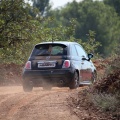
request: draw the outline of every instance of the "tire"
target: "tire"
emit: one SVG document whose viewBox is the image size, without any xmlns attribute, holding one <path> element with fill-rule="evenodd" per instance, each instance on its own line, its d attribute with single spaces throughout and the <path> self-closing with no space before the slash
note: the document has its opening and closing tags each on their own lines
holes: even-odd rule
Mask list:
<svg viewBox="0 0 120 120">
<path fill-rule="evenodd" d="M 97 72 L 95 70 L 92 74 L 92 83 L 94 83 L 97 79 Z"/>
<path fill-rule="evenodd" d="M 72 89 L 77 89 L 75 88 L 79 87 L 79 76 L 77 72 L 75 72 L 71 83 L 70 84 L 69 88 Z"/>
<path fill-rule="evenodd" d="M 24 80 L 23 83 L 23 88 L 24 92 L 31 92 L 33 89 L 33 85 L 32 81 Z"/>
</svg>

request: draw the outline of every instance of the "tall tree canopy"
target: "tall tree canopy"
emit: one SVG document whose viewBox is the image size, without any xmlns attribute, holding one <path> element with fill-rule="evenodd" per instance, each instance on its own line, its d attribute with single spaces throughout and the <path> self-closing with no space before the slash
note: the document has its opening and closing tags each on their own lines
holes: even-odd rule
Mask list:
<svg viewBox="0 0 120 120">
<path fill-rule="evenodd" d="M 70 25 L 67 27 L 61 25 L 60 22 L 57 21 L 51 17 L 49 19 L 48 17 L 46 18 L 40 15 L 36 16 L 38 17 L 33 17 L 29 14 L 32 7 L 28 4 L 24 3 L 24 0 L 6 0 L 0 2 L 0 62 L 24 62 L 30 53 L 33 46 L 33 45 L 42 41 L 63 40 L 69 39 L 73 34 L 73 28 L 72 21 L 70 21 Z M 38 13 L 39 15 L 39 11 L 35 11 L 37 15 Z"/>
<path fill-rule="evenodd" d="M 103 0 L 105 4 L 107 4 L 115 8 L 115 9 L 119 16 L 120 16 L 120 0 Z"/>
<path fill-rule="evenodd" d="M 39 11 L 41 15 L 45 14 L 46 11 L 49 7 L 49 1 L 51 0 L 32 0 L 33 2 L 33 7 L 36 7 Z"/>
<path fill-rule="evenodd" d="M 59 9 L 51 10 L 49 4 L 49 0 L 33 0 L 33 7 L 28 4 L 23 1 L 25 0 L 3 0 L 1 1 L 0 2 L 0 62 L 7 58 L 8 58 L 8 62 L 10 62 L 10 57 L 12 62 L 17 60 L 22 61 L 26 59 L 28 54 L 31 50 L 33 45 L 39 42 L 44 41 L 53 41 L 57 40 L 57 41 L 61 40 L 61 41 L 65 40 L 70 41 L 76 41 L 80 43 L 84 46 L 85 46 L 87 51 L 91 51 L 96 52 L 93 50 L 97 50 L 101 54 L 107 55 L 111 53 L 113 49 L 120 41 L 120 18 L 116 12 L 115 8 L 107 4 L 107 6 L 103 1 L 85 0 L 79 3 L 74 0 L 73 2 L 69 3 L 64 7 Z M 99 42 L 103 45 L 97 49 L 98 45 L 99 47 Z M 32 13 L 34 14 L 30 14 L 30 10 Z M 95 40 L 94 38 L 95 35 Z"/>
<path fill-rule="evenodd" d="M 29 50 L 29 46 L 27 46 L 27 43 L 30 43 L 33 39 L 36 32 L 36 28 L 37 24 L 33 18 L 29 15 L 29 12 L 30 6 L 23 1 L 25 0 L 2 0 L 0 3 L 0 62 L 4 62 L 2 61 L 6 60 L 10 61 L 13 60 L 12 62 L 16 61 L 17 59 L 17 62 L 22 60 L 25 56 L 25 47 Z"/>
<path fill-rule="evenodd" d="M 119 35 L 120 31 L 120 23 L 119 18 L 114 8 L 105 4 L 101 1 L 85 0 L 79 3 L 74 0 L 73 2 L 67 4 L 64 8 L 60 9 L 57 9 L 53 11 L 51 11 L 50 15 L 56 16 L 57 20 L 62 22 L 62 24 L 66 26 L 68 23 L 69 19 L 73 18 L 76 19 L 76 25 L 75 34 L 75 38 L 79 38 L 86 42 L 87 38 L 86 34 L 88 34 L 88 31 L 91 30 L 96 32 L 96 35 L 95 39 L 100 42 L 101 42 L 102 46 L 100 48 L 99 46 L 98 52 L 101 54 L 108 55 L 118 42 L 120 39 Z"/>
<path fill-rule="evenodd" d="M 4 0 L 6 1 L 1 1 L 0 4 L 0 47 L 4 48 L 5 47 L 9 47 L 16 44 L 26 40 L 30 39 L 31 36 L 28 33 L 32 31 L 33 26 L 30 23 L 31 17 L 28 13 L 28 8 L 27 4 L 25 4 L 23 0 Z"/>
</svg>

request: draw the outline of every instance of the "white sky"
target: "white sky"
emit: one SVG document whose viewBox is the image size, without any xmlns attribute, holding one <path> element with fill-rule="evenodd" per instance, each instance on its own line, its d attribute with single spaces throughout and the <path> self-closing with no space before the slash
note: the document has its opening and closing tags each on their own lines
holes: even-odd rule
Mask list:
<svg viewBox="0 0 120 120">
<path fill-rule="evenodd" d="M 74 0 L 50 0 L 50 4 L 51 2 L 54 9 L 55 8 L 63 6 L 69 2 L 72 2 Z M 76 0 L 78 2 L 83 0 Z"/>
<path fill-rule="evenodd" d="M 69 2 L 72 2 L 74 0 L 50 0 L 50 4 L 52 4 L 52 8 L 54 9 L 55 8 L 61 7 L 65 5 Z M 79 2 L 83 0 L 75 0 L 78 2 Z M 28 0 L 26 0 L 24 1 L 28 2 Z M 30 1 L 29 3 L 31 3 Z"/>
</svg>

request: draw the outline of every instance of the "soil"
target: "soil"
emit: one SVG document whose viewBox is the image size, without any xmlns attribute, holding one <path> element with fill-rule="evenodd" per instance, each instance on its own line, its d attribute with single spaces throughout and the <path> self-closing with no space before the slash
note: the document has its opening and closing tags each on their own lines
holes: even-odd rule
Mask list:
<svg viewBox="0 0 120 120">
<path fill-rule="evenodd" d="M 80 88 L 75 90 L 70 90 L 67 88 L 52 88 L 52 90 L 50 91 L 46 91 L 41 88 L 34 88 L 34 90 L 32 92 L 28 93 L 23 92 L 22 87 L 23 86 L 3 86 L 5 87 L 0 87 L 0 120 L 80 120 L 80 118 L 74 114 L 72 112 L 69 106 L 69 102 L 66 99 L 73 95 L 79 93 L 77 92 L 83 89 L 84 88 Z M 84 112 L 83 113 L 84 115 Z"/>
<path fill-rule="evenodd" d="M 111 115 L 106 114 L 102 112 L 98 109 L 94 107 L 91 106 L 91 104 L 89 104 L 83 95 L 77 94 L 84 90 L 87 88 L 85 87 L 78 87 L 80 88 L 73 90 L 68 89 L 70 88 L 59 88 L 55 87 L 50 91 L 46 91 L 39 87 L 40 88 L 34 88 L 32 92 L 23 92 L 22 86 L 3 86 L 5 87 L 0 87 L 0 120 L 112 120 L 110 116 Z M 77 101 L 81 96 L 81 99 L 79 99 L 79 104 Z"/>
<path fill-rule="evenodd" d="M 42 87 L 36 88 L 34 88 L 32 92 L 23 92 L 23 90 L 21 84 L 21 76 L 22 66 L 18 66 L 13 64 L 14 65 L 1 65 L 0 68 L 0 73 L 2 77 L 0 80 L 1 85 L 0 90 L 0 120 L 112 120 L 111 116 L 107 113 L 105 113 L 101 111 L 88 102 L 88 101 L 85 94 L 79 94 L 81 93 L 89 87 L 80 87 L 74 90 L 70 90 L 69 88 L 61 88 L 53 87 L 52 90 L 48 91 L 44 91 Z M 103 71 L 103 68 L 99 67 L 100 71 Z"/>
</svg>

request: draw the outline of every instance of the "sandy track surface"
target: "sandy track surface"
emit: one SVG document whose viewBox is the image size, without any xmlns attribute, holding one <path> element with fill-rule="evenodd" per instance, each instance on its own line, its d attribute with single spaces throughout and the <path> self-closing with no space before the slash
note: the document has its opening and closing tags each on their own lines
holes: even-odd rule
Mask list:
<svg viewBox="0 0 120 120">
<path fill-rule="evenodd" d="M 84 88 L 79 88 L 75 90 L 69 90 L 69 88 L 52 88 L 52 90 L 50 91 L 46 91 L 41 88 L 34 88 L 32 92 L 23 92 L 22 87 L 23 86 L 10 86 L 8 87 L 0 87 L 0 120 L 80 120 L 80 118 L 74 114 L 73 113 L 69 108 L 68 102 L 67 99 L 72 96 L 76 94 L 81 90 Z"/>
</svg>

